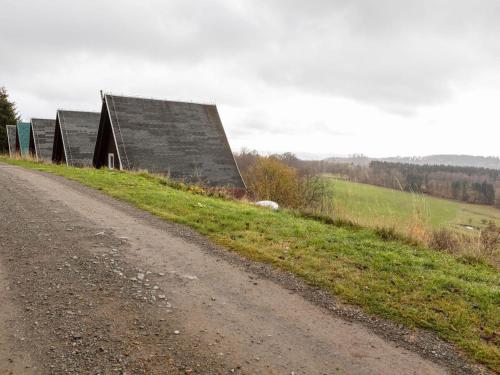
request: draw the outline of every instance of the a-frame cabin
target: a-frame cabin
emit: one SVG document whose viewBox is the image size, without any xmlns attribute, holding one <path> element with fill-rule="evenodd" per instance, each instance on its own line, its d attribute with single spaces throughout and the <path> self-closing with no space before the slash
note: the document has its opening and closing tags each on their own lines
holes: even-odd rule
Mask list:
<svg viewBox="0 0 500 375">
<path fill-rule="evenodd" d="M 104 95 L 100 121 L 93 161 L 94 167 L 105 167 L 129 170 L 146 170 L 167 175 L 171 178 L 213 186 L 226 187 L 243 191 L 245 187 L 228 142 L 216 106 L 211 105 L 109 95 Z"/>
<path fill-rule="evenodd" d="M 31 120 L 30 148 L 30 150 L 33 150 L 33 154 L 35 155 L 37 160 L 46 160 L 50 161 L 52 158 L 52 153 L 54 141 L 55 125 L 55 120 L 51 119 L 39 119 L 35 118 Z"/>
<path fill-rule="evenodd" d="M 31 124 L 24 122 L 19 122 L 16 126 L 16 138 L 15 145 L 16 152 L 20 153 L 21 156 L 25 157 L 30 154 L 30 144 Z"/>
<path fill-rule="evenodd" d="M 56 114 L 54 140 L 52 154 L 52 161 L 55 163 L 64 163 L 70 166 L 91 166 L 99 124 L 100 113 L 96 112 L 70 111 L 62 110 L 58 110 Z"/>
<path fill-rule="evenodd" d="M 6 125 L 7 140 L 8 142 L 9 156 L 12 157 L 16 154 L 16 135 L 17 129 L 16 125 Z"/>
</svg>

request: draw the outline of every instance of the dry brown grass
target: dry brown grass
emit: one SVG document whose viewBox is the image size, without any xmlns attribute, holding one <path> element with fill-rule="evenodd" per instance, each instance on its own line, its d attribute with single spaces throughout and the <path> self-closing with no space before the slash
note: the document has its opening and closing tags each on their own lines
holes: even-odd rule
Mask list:
<svg viewBox="0 0 500 375">
<path fill-rule="evenodd" d="M 498 227 L 491 221 L 486 228 L 482 230 L 480 236 L 479 241 L 484 252 L 488 254 L 493 255 L 500 251 L 500 227 Z"/>
<path fill-rule="evenodd" d="M 451 252 L 456 252 L 460 245 L 462 241 L 461 242 L 457 233 L 445 228 L 440 228 L 429 233 L 428 245 L 432 248 L 442 251 Z"/>
<path fill-rule="evenodd" d="M 456 256 L 463 257 L 473 260 L 486 262 L 496 267 L 500 267 L 500 228 L 493 223 L 491 223 L 481 230 L 478 235 L 461 233 L 455 230 L 444 228 L 436 230 L 428 231 L 429 237 L 426 245 L 436 250 L 443 251 Z"/>
<path fill-rule="evenodd" d="M 29 154 L 25 156 L 23 156 L 19 153 L 15 153 L 11 158 L 8 154 L 6 154 L 2 156 L 7 157 L 14 160 L 18 160 L 31 161 L 35 162 L 37 161 L 35 156 L 31 154 Z"/>
</svg>

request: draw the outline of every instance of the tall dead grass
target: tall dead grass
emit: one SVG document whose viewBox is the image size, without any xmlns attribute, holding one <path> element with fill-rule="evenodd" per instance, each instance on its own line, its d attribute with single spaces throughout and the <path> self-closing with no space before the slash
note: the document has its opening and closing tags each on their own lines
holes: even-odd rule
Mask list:
<svg viewBox="0 0 500 375">
<path fill-rule="evenodd" d="M 438 229 L 430 232 L 428 246 L 434 249 L 442 251 L 458 256 L 462 257 L 467 260 L 472 261 L 476 260 L 486 262 L 496 267 L 500 267 L 500 226 L 499 228 L 492 221 L 489 225 L 481 229 L 478 234 L 467 234 L 445 228 Z"/>
<path fill-rule="evenodd" d="M 11 157 L 8 153 L 1 156 L 15 160 L 22 160 L 26 161 L 37 162 L 38 161 L 35 155 L 28 153 L 28 155 L 24 155 L 24 156 L 17 152 L 12 156 Z"/>
</svg>

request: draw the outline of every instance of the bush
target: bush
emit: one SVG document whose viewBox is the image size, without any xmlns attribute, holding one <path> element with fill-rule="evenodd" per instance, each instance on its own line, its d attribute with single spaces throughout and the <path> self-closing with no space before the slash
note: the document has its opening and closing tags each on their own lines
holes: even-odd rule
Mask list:
<svg viewBox="0 0 500 375">
<path fill-rule="evenodd" d="M 486 262 L 497 267 L 499 266 L 500 242 L 500 228 L 491 222 L 487 227 L 482 230 L 479 236 L 467 235 L 448 229 L 441 229 L 430 233 L 429 240 L 427 244 L 430 248 L 447 252 L 462 258 L 477 261 Z"/>
<path fill-rule="evenodd" d="M 325 179 L 318 176 L 300 175 L 294 167 L 287 165 L 284 161 L 279 159 L 274 156 L 268 157 L 258 157 L 256 161 L 247 171 L 244 177 L 251 194 L 258 200 L 271 200 L 277 202 L 282 206 L 302 211 L 302 212 L 333 216 L 333 203 L 331 186 Z"/>
<path fill-rule="evenodd" d="M 265 157 L 259 157 L 254 165 L 250 167 L 246 173 L 245 178 L 248 188 L 255 196 L 258 200 L 272 200 L 286 207 L 297 208 L 301 205 L 300 192 L 301 189 L 299 179 L 296 170 L 273 158 Z"/>
</svg>

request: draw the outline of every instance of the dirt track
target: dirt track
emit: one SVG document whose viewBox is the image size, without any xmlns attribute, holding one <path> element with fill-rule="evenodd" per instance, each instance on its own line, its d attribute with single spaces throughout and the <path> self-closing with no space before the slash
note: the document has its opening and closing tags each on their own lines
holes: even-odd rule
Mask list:
<svg viewBox="0 0 500 375">
<path fill-rule="evenodd" d="M 258 374 L 431 374 L 478 372 L 453 354 L 453 350 L 436 340 L 429 339 L 428 355 L 424 343 L 412 350 L 411 339 L 404 342 L 388 340 L 392 326 L 379 323 L 381 334 L 374 333 L 376 329 L 333 313 L 286 287 L 290 275 L 264 277 L 265 272 L 257 272 L 255 265 L 214 247 L 187 228 L 165 222 L 80 185 L 52 176 L 0 164 L 0 373 L 26 374 L 73 373 L 173 374 L 180 373 L 221 374 L 225 373 Z"/>
</svg>

